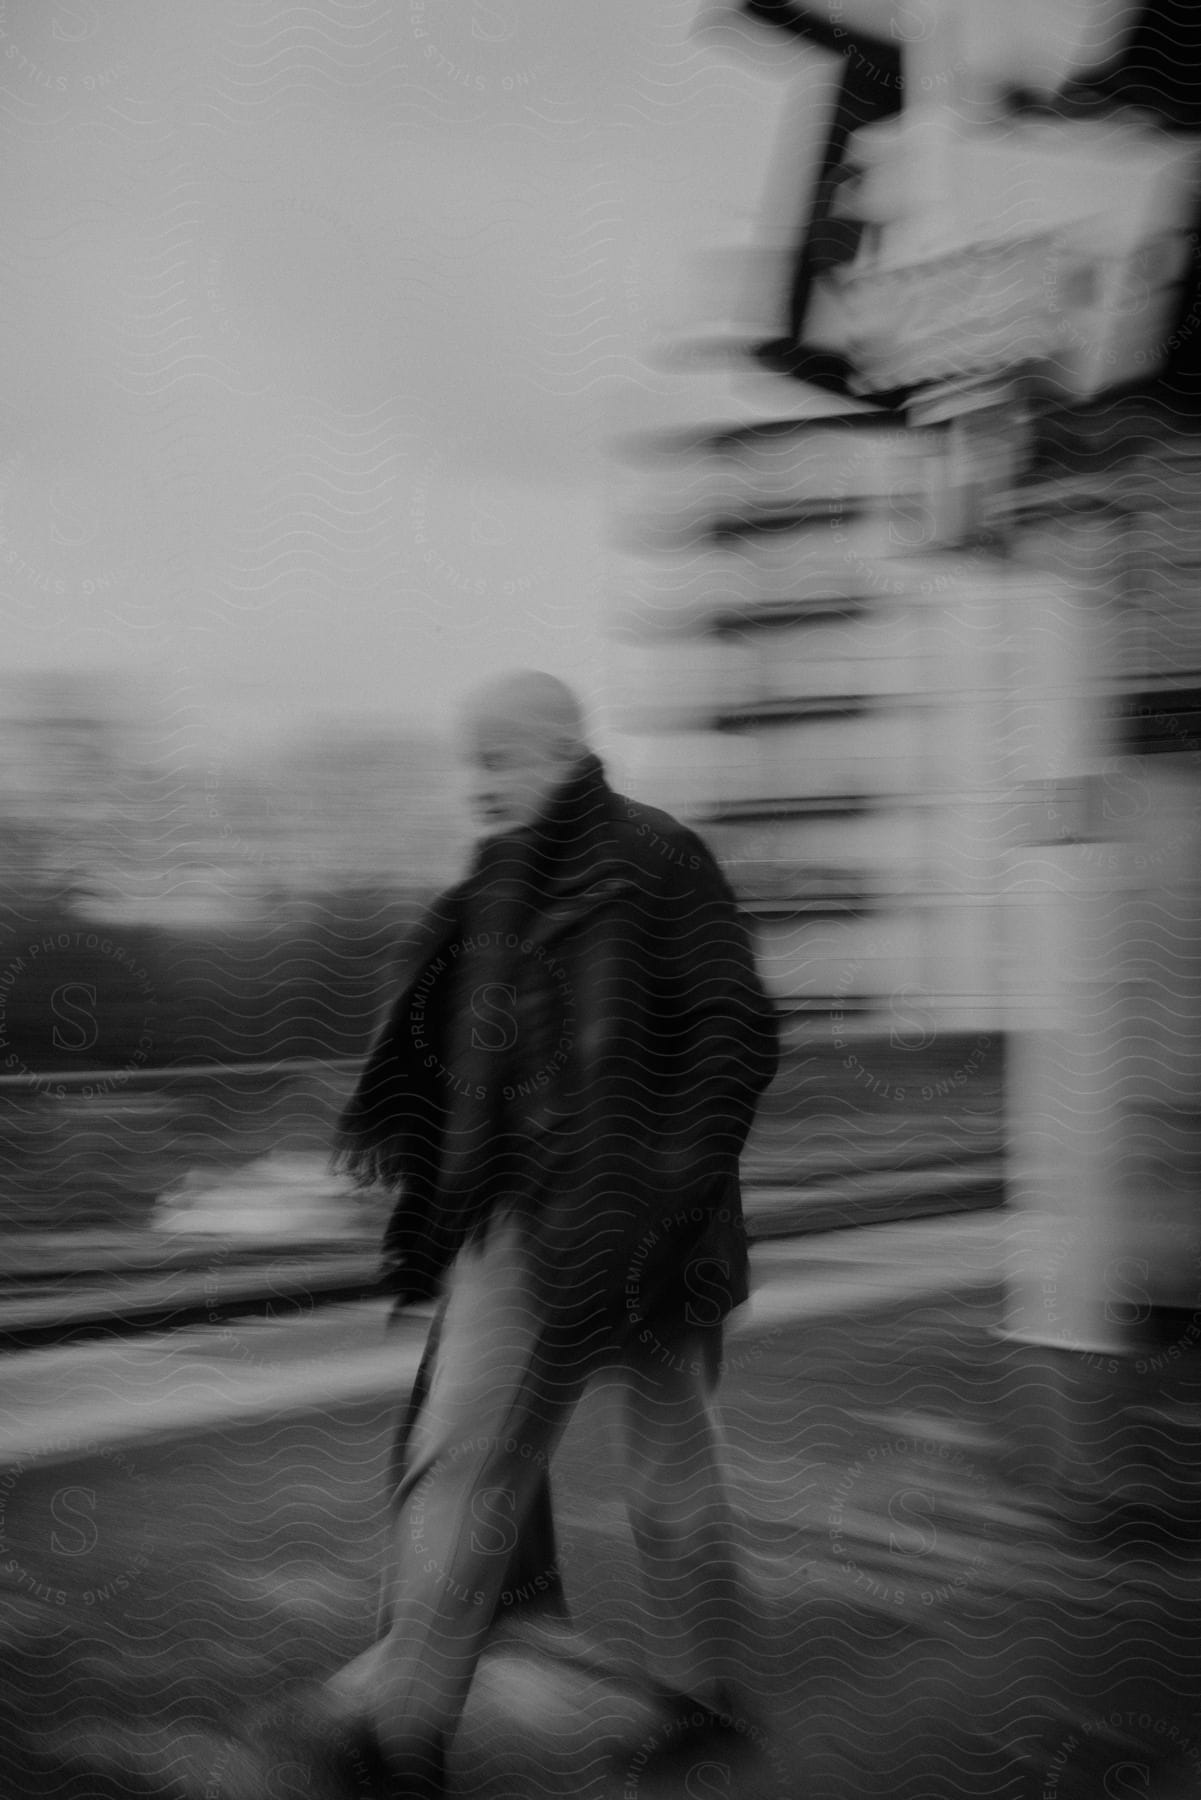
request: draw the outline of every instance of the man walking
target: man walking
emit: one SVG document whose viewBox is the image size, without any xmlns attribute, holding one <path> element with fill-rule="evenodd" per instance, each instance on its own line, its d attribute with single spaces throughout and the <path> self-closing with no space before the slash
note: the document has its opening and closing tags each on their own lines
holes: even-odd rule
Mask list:
<svg viewBox="0 0 1201 1800">
<path fill-rule="evenodd" d="M 725 1319 L 749 1291 L 737 1163 L 758 1101 L 777 1068 L 777 1027 L 729 888 L 704 844 L 670 816 L 614 794 L 587 743 L 576 698 L 555 678 L 530 671 L 493 681 L 468 702 L 462 734 L 482 840 L 467 878 L 435 903 L 423 925 L 412 978 L 376 1042 L 338 1133 L 338 1163 L 361 1183 L 382 1182 L 400 1193 L 385 1239 L 385 1264 L 399 1301 L 442 1293 L 442 1308 L 403 1432 L 384 1620 L 366 1703 L 383 1753 L 413 1793 L 441 1791 L 444 1755 L 494 1619 L 513 1603 L 562 1605 L 550 1503 L 548 1460 L 583 1390 L 600 1373 L 621 1384 L 627 1505 L 651 1618 L 649 1652 L 658 1681 L 718 1711 L 737 1706 L 745 1652 L 742 1593 L 710 1409 Z"/>
</svg>

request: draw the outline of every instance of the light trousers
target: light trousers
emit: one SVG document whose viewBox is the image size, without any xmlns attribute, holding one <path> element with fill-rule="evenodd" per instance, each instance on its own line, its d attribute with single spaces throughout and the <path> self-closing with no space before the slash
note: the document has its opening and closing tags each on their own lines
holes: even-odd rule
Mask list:
<svg viewBox="0 0 1201 1800">
<path fill-rule="evenodd" d="M 497 1615 L 526 1604 L 565 1612 L 550 1505 L 549 1460 L 586 1385 L 601 1374 L 618 1386 L 626 1505 L 642 1576 L 646 1643 L 651 1675 L 676 1691 L 721 1706 L 742 1690 L 748 1621 L 712 1407 L 720 1360 L 720 1328 L 631 1326 L 629 1335 L 602 1355 L 553 1356 L 546 1347 L 518 1234 L 506 1225 L 460 1254 L 451 1273 L 424 1397 L 419 1392 L 410 1417 L 395 1500 L 391 1565 L 385 1578 L 384 1623 L 373 1712 L 381 1747 L 395 1768 L 427 1770 L 430 1792 L 437 1792 L 442 1754 L 462 1710 L 478 1660 Z"/>
</svg>

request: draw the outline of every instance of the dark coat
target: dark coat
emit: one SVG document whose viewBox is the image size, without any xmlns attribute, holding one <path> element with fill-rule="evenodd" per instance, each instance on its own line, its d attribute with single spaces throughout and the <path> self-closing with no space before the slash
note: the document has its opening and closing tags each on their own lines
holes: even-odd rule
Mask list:
<svg viewBox="0 0 1201 1800">
<path fill-rule="evenodd" d="M 733 894 L 700 838 L 666 814 L 613 793 L 596 758 L 589 756 L 555 796 L 535 828 L 486 841 L 466 879 L 435 902 L 418 931 L 411 978 L 375 1043 L 337 1134 L 338 1164 L 361 1182 L 383 1181 L 401 1193 L 384 1241 L 385 1272 L 398 1296 L 427 1297 L 462 1244 L 502 1212 L 516 1218 L 527 1236 L 542 1315 L 567 1346 L 660 1319 L 713 1325 L 747 1297 L 747 1258 L 737 1165 L 758 1101 L 778 1066 L 778 1031 Z"/>
</svg>

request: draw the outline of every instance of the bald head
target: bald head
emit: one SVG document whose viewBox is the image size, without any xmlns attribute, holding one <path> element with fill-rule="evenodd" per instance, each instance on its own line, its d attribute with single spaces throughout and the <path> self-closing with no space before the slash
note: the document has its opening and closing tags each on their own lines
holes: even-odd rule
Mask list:
<svg viewBox="0 0 1201 1800">
<path fill-rule="evenodd" d="M 579 700 L 563 682 L 545 672 L 524 670 L 506 673 L 476 688 L 467 698 L 460 717 L 463 755 L 471 773 L 473 811 L 479 824 L 489 831 L 502 831 L 533 823 L 556 788 L 567 779 L 574 765 L 588 752 Z"/>
<path fill-rule="evenodd" d="M 558 744 L 582 755 L 584 748 L 583 714 L 574 693 L 560 680 L 541 671 L 522 670 L 506 673 L 476 688 L 468 697 L 462 713 L 467 734 L 482 727 L 499 727 L 522 733 L 544 744 Z"/>
</svg>

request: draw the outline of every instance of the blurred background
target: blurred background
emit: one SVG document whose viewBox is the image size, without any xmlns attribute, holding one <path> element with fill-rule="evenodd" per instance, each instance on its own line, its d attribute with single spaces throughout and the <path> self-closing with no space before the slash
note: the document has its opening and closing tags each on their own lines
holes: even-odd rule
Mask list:
<svg viewBox="0 0 1201 1800">
<path fill-rule="evenodd" d="M 614 785 L 684 816 L 713 845 L 746 912 L 782 1019 L 786 1057 L 746 1153 L 747 1210 L 762 1282 L 726 1401 L 738 1499 L 763 1577 L 764 1667 L 815 1793 L 1026 1796 L 1197 1793 L 1195 1571 L 1201 1318 L 1201 610 L 1201 22 L 1177 0 L 405 0 L 284 8 L 237 0 L 179 13 L 144 0 L 10 0 L 0 11 L 4 326 L 0 388 L 0 1328 L 14 1382 L 5 1456 L 42 1458 L 21 1503 L 31 1537 L 70 1465 L 115 1501 L 114 1557 L 147 1505 L 84 1438 L 88 1395 L 160 1499 L 220 1494 L 193 1533 L 214 1598 L 209 1730 L 238 1689 L 228 1639 L 255 1646 L 258 1687 L 360 1647 L 379 1551 L 374 1499 L 398 1377 L 381 1363 L 373 1263 L 383 1212 L 327 1175 L 329 1129 L 403 968 L 407 932 L 470 850 L 452 729 L 458 695 L 498 667 L 542 666 L 579 689 Z M 610 1625 L 588 1448 L 565 1452 L 583 1595 Z M 40 1629 L 65 1565 L 50 1541 L 7 1570 Z M 208 1793 L 213 1763 L 181 1763 L 141 1746 L 146 1793 Z M 300 1578 L 274 1537 L 280 1480 L 302 1459 L 295 1527 L 311 1553 Z M 275 1572 L 273 1625 L 246 1623 L 244 1586 Z M 230 1419 L 286 1420 L 259 1460 Z M 146 1620 L 122 1599 L 105 1616 L 117 1634 Z M 182 1527 L 161 1574 L 186 1567 Z"/>
<path fill-rule="evenodd" d="M 543 665 L 578 684 L 620 781 L 609 623 L 613 440 L 697 385 L 671 367 L 665 349 L 710 303 L 695 260 L 754 243 L 789 77 L 801 66 L 785 48 L 749 62 L 703 48 L 690 5 L 559 6 L 364 5 L 287 20 L 244 0 L 186 19 L 139 0 L 48 9 L 17 0 L 3 15 L 4 115 L 14 150 L 0 184 L 6 234 L 0 585 L 5 631 L 1 828 L 4 838 L 0 1138 L 6 1230 L 140 1227 L 173 1178 L 282 1150 L 315 1153 L 351 1073 L 323 1067 L 359 1056 L 387 995 L 415 909 L 460 869 L 469 844 L 448 732 L 457 696 L 497 666 Z M 820 108 L 827 78 L 802 71 Z"/>
<path fill-rule="evenodd" d="M 1201 1250 L 1189 1189 L 1196 1158 L 1194 707 L 1201 638 L 1192 601 L 1198 218 L 1193 105 L 1174 72 L 1193 50 L 1189 9 L 1071 0 L 1001 22 L 979 3 L 662 6 L 353 9 L 333 27 L 233 4 L 184 20 L 133 1 L 5 13 L 10 164 L 0 560 L 5 622 L 0 1118 L 6 1231 L 138 1228 L 183 1221 L 172 1187 L 276 1153 L 315 1157 L 399 970 L 407 927 L 468 851 L 451 732 L 455 697 L 497 664 L 547 666 L 581 688 L 614 782 L 678 810 L 707 834 L 753 918 L 790 1051 L 751 1153 L 755 1180 L 856 1221 L 1001 1202 L 1031 1215 L 1032 1276 L 1085 1228 L 1103 1262 L 1076 1273 L 1069 1339 L 1108 1345 L 1115 1257 L 1153 1254 L 1156 1307 L 1191 1308 Z M 1126 1242 L 1154 1189 L 1155 1244 Z M 1047 1311 L 1034 1291 L 1013 1301 L 1032 1333 Z"/>
</svg>

